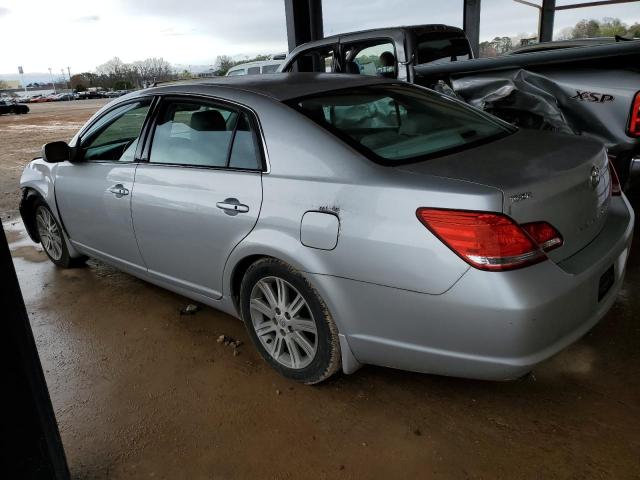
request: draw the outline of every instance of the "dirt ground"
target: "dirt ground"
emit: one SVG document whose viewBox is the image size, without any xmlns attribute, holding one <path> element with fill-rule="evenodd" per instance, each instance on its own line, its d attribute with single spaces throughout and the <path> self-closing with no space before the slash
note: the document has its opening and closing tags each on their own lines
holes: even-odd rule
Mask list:
<svg viewBox="0 0 640 480">
<path fill-rule="evenodd" d="M 612 310 L 591 333 L 522 380 L 504 383 L 471 381 L 367 367 L 350 376 L 341 375 L 317 387 L 304 387 L 281 378 L 257 356 L 240 322 L 208 307 L 191 316 L 181 316 L 178 311 L 190 301 L 91 260 L 87 268 L 67 270 L 56 269 L 26 236 L 22 225 L 16 217 L 4 221 L 72 473 L 74 479 L 117 478 L 197 479 L 202 478 L 323 478 L 616 479 L 640 479 L 640 295 L 640 254 L 632 250 L 626 281 Z M 87 107 L 44 105 L 25 117 L 0 118 L 2 191 L 10 191 L 2 200 L 3 220 L 16 204 L 16 183 L 22 166 L 45 141 L 68 137 L 93 110 Z M 232 347 L 215 342 L 223 334 L 243 342 L 236 356 Z"/>
<path fill-rule="evenodd" d="M 41 154 L 42 145 L 51 141 L 62 140 L 69 141 L 90 116 L 109 101 L 100 99 L 65 102 L 37 103 L 28 105 L 31 111 L 25 115 L 0 115 L 0 214 L 3 220 L 16 215 L 20 198 L 19 181 L 24 166 L 33 158 Z"/>
</svg>

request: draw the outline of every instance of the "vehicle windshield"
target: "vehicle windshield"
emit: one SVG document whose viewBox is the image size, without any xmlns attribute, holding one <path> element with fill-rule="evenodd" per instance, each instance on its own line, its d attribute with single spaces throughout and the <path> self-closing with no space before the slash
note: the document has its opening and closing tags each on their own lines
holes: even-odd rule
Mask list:
<svg viewBox="0 0 640 480">
<path fill-rule="evenodd" d="M 502 137 L 513 132 L 514 128 L 498 119 L 455 100 L 425 89 L 394 84 L 388 84 L 339 90 L 290 101 L 289 104 L 357 149 L 373 160 L 385 164 L 400 164 L 423 160 L 464 149 Z"/>
</svg>

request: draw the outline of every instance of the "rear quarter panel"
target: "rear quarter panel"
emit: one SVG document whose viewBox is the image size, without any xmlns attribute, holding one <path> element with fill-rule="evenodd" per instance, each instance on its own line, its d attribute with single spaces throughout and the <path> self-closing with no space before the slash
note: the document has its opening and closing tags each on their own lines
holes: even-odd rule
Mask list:
<svg viewBox="0 0 640 480">
<path fill-rule="evenodd" d="M 626 133 L 633 98 L 640 89 L 640 71 L 586 68 L 566 70 L 536 70 L 536 73 L 546 76 L 554 81 L 558 90 L 554 94 L 559 104 L 571 125 L 578 129 L 580 133 L 596 139 L 605 144 L 614 154 L 639 148 L 640 140 L 629 137 Z"/>
</svg>

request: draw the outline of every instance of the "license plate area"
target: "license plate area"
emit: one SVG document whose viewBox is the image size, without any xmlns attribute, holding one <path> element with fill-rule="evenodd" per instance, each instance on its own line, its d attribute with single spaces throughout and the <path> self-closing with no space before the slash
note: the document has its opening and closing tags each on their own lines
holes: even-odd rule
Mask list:
<svg viewBox="0 0 640 480">
<path fill-rule="evenodd" d="M 612 265 L 604 272 L 600 278 L 599 282 L 598 293 L 598 303 L 604 298 L 611 288 L 615 281 L 615 275 L 614 266 Z"/>
</svg>

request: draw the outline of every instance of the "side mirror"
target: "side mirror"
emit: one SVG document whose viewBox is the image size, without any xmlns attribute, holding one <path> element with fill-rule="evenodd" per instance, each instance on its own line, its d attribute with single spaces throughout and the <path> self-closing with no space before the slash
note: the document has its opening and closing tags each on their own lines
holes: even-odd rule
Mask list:
<svg viewBox="0 0 640 480">
<path fill-rule="evenodd" d="M 45 162 L 52 163 L 57 163 L 67 161 L 71 159 L 71 149 L 67 143 L 63 141 L 58 141 L 45 144 L 42 149 L 42 155 Z"/>
</svg>

